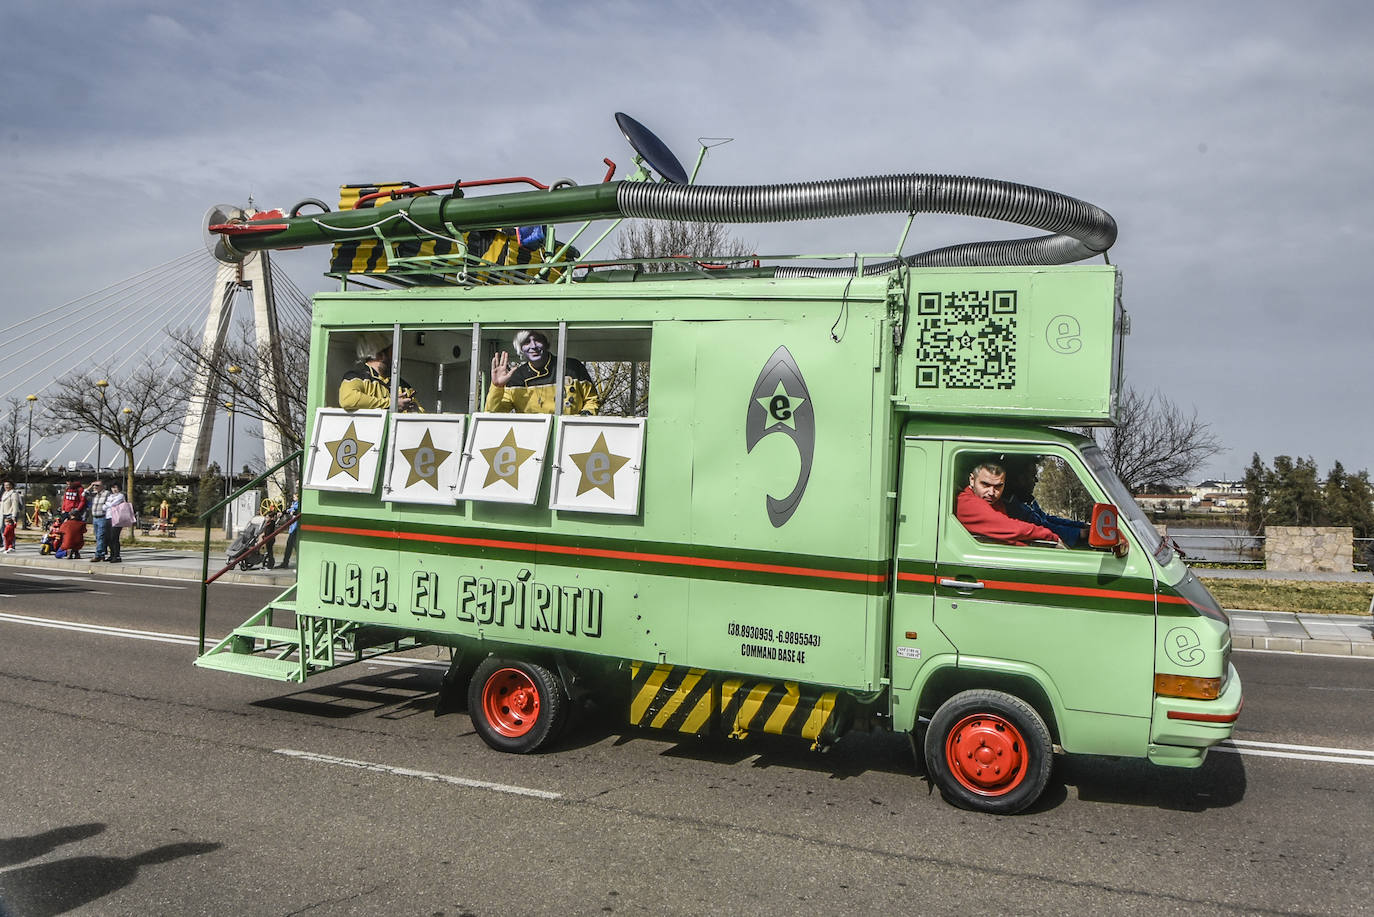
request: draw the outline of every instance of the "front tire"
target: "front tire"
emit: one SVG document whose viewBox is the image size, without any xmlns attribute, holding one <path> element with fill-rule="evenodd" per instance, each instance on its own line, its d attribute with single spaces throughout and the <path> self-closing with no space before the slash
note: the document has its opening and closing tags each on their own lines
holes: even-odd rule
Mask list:
<svg viewBox="0 0 1374 917">
<path fill-rule="evenodd" d="M 557 737 L 567 714 L 567 706 L 561 686 L 555 674 L 544 666 L 522 660 L 490 656 L 477 666 L 470 681 L 467 694 L 469 715 L 478 734 L 491 748 L 510 753 L 523 754 L 535 751 Z"/>
<path fill-rule="evenodd" d="M 925 740 L 927 772 L 949 802 L 964 808 L 996 814 L 1013 814 L 1026 808 L 1037 800 L 1047 784 L 1052 767 L 1051 737 L 1044 721 L 1035 709 L 1016 696 L 993 690 L 969 690 L 956 695 L 943 704 L 931 719 Z"/>
</svg>

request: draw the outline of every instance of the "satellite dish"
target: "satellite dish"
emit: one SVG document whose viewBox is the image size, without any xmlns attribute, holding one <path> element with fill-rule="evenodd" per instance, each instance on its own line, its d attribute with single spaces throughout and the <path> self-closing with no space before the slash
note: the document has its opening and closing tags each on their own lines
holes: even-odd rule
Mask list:
<svg viewBox="0 0 1374 917">
<path fill-rule="evenodd" d="M 615 115 L 615 120 L 629 144 L 644 161 L 665 180 L 670 183 L 685 185 L 689 183 L 688 175 L 681 163 L 668 147 L 647 128 L 631 117 L 618 111 Z"/>
<path fill-rule="evenodd" d="M 244 255 L 230 248 L 224 235 L 211 232 L 209 227 L 228 223 L 246 221 L 247 215 L 243 209 L 230 205 L 222 204 L 211 206 L 206 213 L 202 225 L 202 237 L 206 250 L 219 261 L 223 263 L 237 263 L 243 261 Z"/>
</svg>

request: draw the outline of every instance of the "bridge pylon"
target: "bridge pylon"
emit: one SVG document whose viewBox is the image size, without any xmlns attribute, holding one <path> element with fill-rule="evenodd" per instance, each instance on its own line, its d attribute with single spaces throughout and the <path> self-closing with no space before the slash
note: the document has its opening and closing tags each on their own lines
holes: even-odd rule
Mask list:
<svg viewBox="0 0 1374 917">
<path fill-rule="evenodd" d="M 212 287 L 202 343 L 202 353 L 211 367 L 218 367 L 223 357 L 226 338 L 230 331 L 233 306 L 239 292 L 248 291 L 252 297 L 254 337 L 260 362 L 255 373 L 260 403 L 273 408 L 277 417 L 288 417 L 283 373 L 282 345 L 271 275 L 270 255 L 266 252 L 253 252 L 234 262 L 217 257 L 219 264 Z M 202 372 L 194 379 L 175 461 L 176 472 L 199 477 L 208 468 L 215 421 L 223 394 L 220 389 L 220 375 L 216 372 Z M 286 455 L 284 438 L 273 423 L 263 423 L 263 436 L 266 468 L 278 464 Z M 291 485 L 284 477 L 274 476 L 268 483 L 269 497 L 280 498 Z"/>
</svg>

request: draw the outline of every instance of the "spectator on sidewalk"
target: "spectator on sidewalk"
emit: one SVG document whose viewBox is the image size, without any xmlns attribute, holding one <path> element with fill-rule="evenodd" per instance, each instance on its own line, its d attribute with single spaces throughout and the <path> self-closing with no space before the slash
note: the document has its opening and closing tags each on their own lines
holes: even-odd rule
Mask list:
<svg viewBox="0 0 1374 917">
<path fill-rule="evenodd" d="M 262 527 L 260 531 L 265 535 L 273 532 L 279 522 L 281 509 L 277 501 L 269 498 L 262 501 L 261 508 Z M 265 553 L 265 560 L 264 564 L 266 569 L 273 569 L 275 565 L 274 549 L 275 541 L 275 534 L 263 541 L 263 549 Z"/>
<path fill-rule="evenodd" d="M 106 560 L 107 548 L 108 520 L 106 516 L 109 495 L 104 489 L 102 480 L 95 479 L 86 490 L 88 506 L 88 511 L 94 527 L 95 539 L 95 553 L 90 562 L 102 562 Z"/>
<path fill-rule="evenodd" d="M 300 498 L 296 496 L 287 511 L 288 517 L 292 520 L 289 527 L 283 553 L 281 567 L 289 568 L 290 560 L 296 545 L 299 522 Z"/>
<path fill-rule="evenodd" d="M 84 545 L 84 538 L 88 508 L 86 493 L 79 480 L 72 480 L 63 494 L 61 505 L 62 522 L 61 527 L 61 545 L 58 556 L 63 556 L 69 559 L 79 559 L 81 549 Z"/>
<path fill-rule="evenodd" d="M 3 528 L 3 550 L 5 554 L 15 553 L 15 527 L 24 516 L 24 507 L 21 495 L 15 490 L 12 482 L 7 480 L 3 482 L 3 496 L 0 496 L 0 524 Z"/>
<path fill-rule="evenodd" d="M 36 526 L 42 531 L 46 531 L 51 522 L 51 502 L 46 493 L 42 493 L 36 503 L 34 510 L 34 521 Z"/>
<path fill-rule="evenodd" d="M 109 525 L 108 536 L 108 563 L 122 563 L 121 538 L 123 529 L 134 525 L 136 521 L 132 505 L 122 494 L 120 486 L 117 482 L 110 485 L 110 492 L 106 507 L 106 515 Z"/>
</svg>

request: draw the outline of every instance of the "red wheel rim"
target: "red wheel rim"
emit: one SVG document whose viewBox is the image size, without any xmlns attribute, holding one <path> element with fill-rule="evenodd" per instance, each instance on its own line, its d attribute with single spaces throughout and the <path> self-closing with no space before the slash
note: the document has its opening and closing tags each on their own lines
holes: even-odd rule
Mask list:
<svg viewBox="0 0 1374 917">
<path fill-rule="evenodd" d="M 494 672 L 484 685 L 482 696 L 482 706 L 485 719 L 496 731 L 505 736 L 515 738 L 523 736 L 533 729 L 541 710 L 541 698 L 539 690 L 534 681 L 524 672 L 515 668 L 504 668 Z"/>
<path fill-rule="evenodd" d="M 950 730 L 945 743 L 945 760 L 954 778 L 969 791 L 982 796 L 1001 796 L 1013 791 L 1026 777 L 1028 761 L 1024 739 L 1018 729 L 1005 718 L 989 713 L 980 713 L 965 717 Z"/>
</svg>

